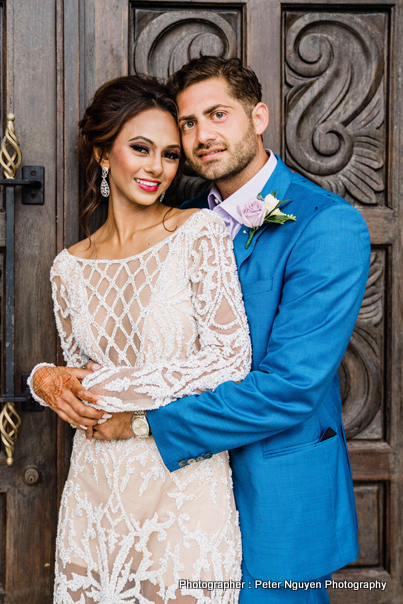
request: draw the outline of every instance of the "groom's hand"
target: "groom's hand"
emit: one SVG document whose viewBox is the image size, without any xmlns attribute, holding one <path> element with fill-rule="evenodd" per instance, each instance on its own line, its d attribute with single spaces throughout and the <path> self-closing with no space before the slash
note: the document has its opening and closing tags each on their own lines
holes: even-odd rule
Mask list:
<svg viewBox="0 0 403 604">
<path fill-rule="evenodd" d="M 102 366 L 94 361 L 93 362 L 92 360 L 87 363 L 86 362 L 86 367 L 87 371 L 94 372 L 102 368 Z"/>
<path fill-rule="evenodd" d="M 134 436 L 131 426 L 132 417 L 134 412 L 130 411 L 126 412 L 113 413 L 111 418 L 108 419 L 102 423 L 94 426 L 86 431 L 86 436 L 88 440 L 95 439 L 103 440 L 122 439 L 130 438 Z"/>
</svg>

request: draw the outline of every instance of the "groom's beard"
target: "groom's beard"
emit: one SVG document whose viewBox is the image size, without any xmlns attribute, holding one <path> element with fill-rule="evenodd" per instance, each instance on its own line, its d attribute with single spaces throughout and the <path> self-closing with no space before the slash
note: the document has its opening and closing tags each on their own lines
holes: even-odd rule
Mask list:
<svg viewBox="0 0 403 604">
<path fill-rule="evenodd" d="M 197 175 L 209 180 L 220 182 L 228 180 L 236 176 L 246 168 L 258 153 L 258 143 L 256 133 L 251 119 L 250 121 L 249 128 L 242 139 L 232 144 L 222 141 L 216 140 L 207 144 L 200 144 L 193 152 L 192 156 L 187 158 L 188 162 Z M 225 155 L 215 160 L 211 160 L 207 163 L 203 163 L 198 155 L 202 150 L 206 150 L 218 147 L 225 150 Z"/>
</svg>

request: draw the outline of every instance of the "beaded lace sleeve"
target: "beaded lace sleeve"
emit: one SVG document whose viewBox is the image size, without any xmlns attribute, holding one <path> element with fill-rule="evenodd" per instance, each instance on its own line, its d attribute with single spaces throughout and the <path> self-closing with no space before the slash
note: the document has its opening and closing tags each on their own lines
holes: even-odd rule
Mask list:
<svg viewBox="0 0 403 604">
<path fill-rule="evenodd" d="M 58 333 L 60 338 L 63 356 L 67 366 L 74 367 L 79 367 L 91 360 L 80 348 L 75 338 L 72 326 L 71 314 L 69 300 L 69 294 L 65 284 L 67 280 L 63 278 L 58 265 L 57 258 L 51 270 L 52 295 L 54 307 L 54 312 Z"/>
<path fill-rule="evenodd" d="M 82 352 L 75 339 L 72 327 L 71 316 L 69 306 L 69 299 L 68 292 L 58 266 L 57 257 L 51 269 L 50 275 L 52 290 L 53 305 L 56 324 L 61 343 L 64 359 L 68 367 L 79 367 L 87 362 L 91 359 Z M 48 406 L 46 402 L 36 394 L 33 388 L 33 379 L 35 371 L 44 366 L 49 366 L 54 367 L 54 364 L 46 363 L 40 363 L 34 367 L 28 379 L 28 383 L 32 395 L 34 399 L 44 406 Z"/>
<path fill-rule="evenodd" d="M 197 326 L 198 348 L 186 357 L 157 362 L 140 367 L 125 367 L 103 368 L 86 377 L 82 382 L 85 389 L 102 396 L 110 411 L 127 411 L 156 408 L 181 397 L 216 388 L 220 384 L 229 380 L 240 382 L 250 370 L 251 348 L 249 333 L 231 240 L 222 221 L 211 220 L 196 235 L 190 254 L 187 272 L 192 291 L 192 300 Z"/>
</svg>

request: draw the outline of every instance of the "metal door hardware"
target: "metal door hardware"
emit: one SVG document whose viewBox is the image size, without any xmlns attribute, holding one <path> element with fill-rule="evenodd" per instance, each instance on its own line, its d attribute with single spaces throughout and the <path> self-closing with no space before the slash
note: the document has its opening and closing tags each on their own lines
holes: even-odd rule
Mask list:
<svg viewBox="0 0 403 604">
<path fill-rule="evenodd" d="M 15 403 L 19 402 L 32 407 L 32 398 L 26 391 L 20 396 L 14 394 L 14 268 L 15 264 L 14 231 L 15 187 L 20 185 L 23 191 L 22 200 L 25 204 L 41 205 L 44 201 L 44 168 L 40 166 L 26 166 L 22 168 L 22 180 L 15 179 L 16 171 L 21 163 L 22 157 L 19 143 L 14 131 L 14 114 L 8 114 L 6 131 L 0 148 L 0 163 L 3 168 L 5 178 L 0 181 L 0 185 L 5 186 L 6 220 L 6 235 L 5 239 L 6 249 L 5 272 L 5 306 L 6 310 L 5 323 L 5 334 L 6 338 L 5 355 L 6 372 L 5 377 L 5 392 L 0 398 L 0 402 L 3 406 L 0 416 L 0 436 L 7 453 L 7 464 L 12 465 L 21 419 L 15 407 Z"/>
<path fill-rule="evenodd" d="M 39 481 L 40 477 L 40 472 L 37 468 L 33 467 L 27 467 L 24 473 L 23 479 L 26 484 L 30 486 L 34 485 Z"/>
</svg>

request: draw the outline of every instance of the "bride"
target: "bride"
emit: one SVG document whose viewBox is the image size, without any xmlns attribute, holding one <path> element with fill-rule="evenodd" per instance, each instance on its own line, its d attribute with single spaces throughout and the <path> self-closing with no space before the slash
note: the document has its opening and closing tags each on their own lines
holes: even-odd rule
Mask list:
<svg viewBox="0 0 403 604">
<path fill-rule="evenodd" d="M 79 150 L 88 185 L 81 219 L 88 238 L 61 252 L 52 263 L 51 279 L 55 316 L 67 368 L 41 363 L 31 372 L 30 384 L 34 397 L 77 427 L 69 472 L 60 507 L 56 553 L 54 602 L 58 604 L 86 603 L 233 604 L 239 600 L 234 581 L 240 581 L 241 543 L 227 453 L 204 453 L 171 474 L 164 465 L 151 435 L 139 436 L 136 427 L 144 412 L 190 394 L 210 390 L 226 380 L 241 381 L 250 369 L 250 340 L 231 242 L 222 220 L 209 210 L 180 210 L 162 205 L 163 196 L 177 175 L 181 154 L 176 108 L 164 85 L 151 78 L 128 76 L 104 84 L 96 93 L 80 124 Z M 115 421 L 116 415 L 127 425 L 127 439 L 110 441 L 91 439 L 91 431 L 101 422 Z M 107 221 L 91 236 L 88 230 L 88 219 L 108 196 Z M 79 368 L 91 359 L 98 363 L 93 373 Z M 60 396 L 67 384 L 70 396 Z"/>
</svg>

